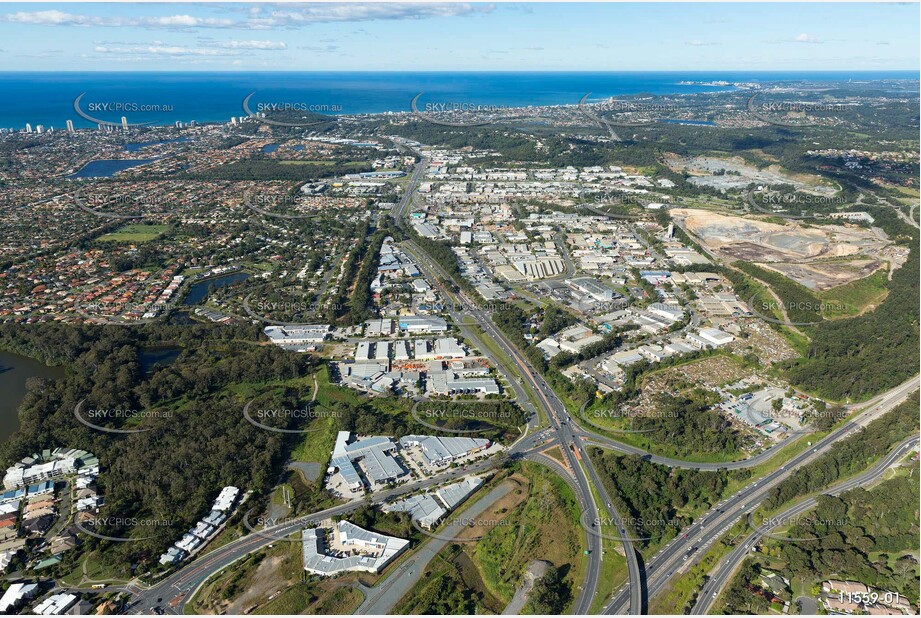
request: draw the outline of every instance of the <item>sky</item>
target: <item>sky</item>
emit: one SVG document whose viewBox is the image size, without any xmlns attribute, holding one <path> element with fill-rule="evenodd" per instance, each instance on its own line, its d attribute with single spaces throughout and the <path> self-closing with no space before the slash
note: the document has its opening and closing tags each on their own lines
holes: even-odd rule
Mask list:
<svg viewBox="0 0 921 618">
<path fill-rule="evenodd" d="M 0 3 L 0 71 L 542 71 L 664 71 L 919 70 L 919 3 L 640 4 L 488 3 L 319 3 L 315 4 L 97 3 Z"/>
</svg>

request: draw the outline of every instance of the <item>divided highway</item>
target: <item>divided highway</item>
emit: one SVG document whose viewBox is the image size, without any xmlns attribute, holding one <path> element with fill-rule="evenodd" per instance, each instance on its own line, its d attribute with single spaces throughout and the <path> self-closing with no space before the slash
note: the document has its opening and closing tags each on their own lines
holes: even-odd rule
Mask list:
<svg viewBox="0 0 921 618">
<path fill-rule="evenodd" d="M 815 507 L 818 501 L 815 496 L 797 504 L 774 516 L 742 541 L 723 561 L 722 565 L 703 587 L 691 613 L 697 615 L 706 614 L 719 595 L 728 584 L 750 550 L 772 529 L 784 522 L 788 522 L 798 515 Z M 918 446 L 918 435 L 914 435 L 902 442 L 874 466 L 870 470 L 821 492 L 825 495 L 839 495 L 850 490 L 870 484 L 881 478 L 888 469 Z"/>
<path fill-rule="evenodd" d="M 704 549 L 719 539 L 733 524 L 753 510 L 764 500 L 770 490 L 801 467 L 824 454 L 837 442 L 851 434 L 859 432 L 865 425 L 888 412 L 901 403 L 919 387 L 918 375 L 910 380 L 873 399 L 867 409 L 808 449 L 800 453 L 771 473 L 753 482 L 729 498 L 719 503 L 665 546 L 661 551 L 646 564 L 646 582 L 650 599 L 664 589 L 669 579 L 685 564 L 690 565 L 705 553 Z M 604 614 L 619 614 L 625 612 L 629 602 L 626 592 L 620 591 L 605 609 Z M 695 559 L 683 560 L 691 552 Z"/>
<path fill-rule="evenodd" d="M 471 339 L 479 338 L 465 325 L 464 318 L 470 317 L 513 364 L 521 379 L 505 374 L 522 405 L 534 411 L 522 385 L 526 383 L 549 420 L 551 429 L 523 436 L 509 450 L 506 456 L 545 460 L 538 453 L 550 440 L 559 444 L 571 474 L 565 478 L 575 489 L 579 503 L 590 522 L 598 522 L 603 517 L 614 522 L 623 537 L 628 566 L 629 581 L 604 608 L 604 614 L 644 613 L 648 599 L 660 592 L 682 564 L 693 564 L 683 559 L 692 548 L 702 549 L 714 542 L 735 522 L 756 507 L 773 487 L 800 467 L 826 452 L 833 444 L 894 407 L 918 387 L 918 376 L 862 405 L 867 407 L 864 412 L 770 474 L 753 482 L 712 509 L 665 547 L 642 568 L 622 521 L 584 449 L 586 442 L 644 457 L 653 462 L 668 466 L 705 470 L 747 468 L 767 461 L 782 447 L 801 436 L 794 436 L 773 448 L 747 460 L 722 463 L 698 463 L 662 457 L 584 429 L 574 422 L 562 401 L 517 349 L 493 323 L 490 315 L 462 291 L 456 294 L 438 285 L 453 307 L 449 314 Z M 207 579 L 252 552 L 295 532 L 307 522 L 346 514 L 364 504 L 365 500 L 356 500 L 240 538 L 195 559 L 155 585 L 145 589 L 136 584 L 129 586 L 136 598 L 129 608 L 132 613 L 152 613 L 155 608 L 182 613 L 185 603 Z M 588 548 L 586 578 L 572 610 L 577 614 L 587 614 L 596 595 L 603 551 L 601 535 L 586 530 Z M 375 502 L 444 482 L 457 476 L 488 470 L 506 459 L 501 455 L 469 466 L 466 471 L 454 470 L 374 495 Z M 402 245 L 433 284 L 453 279 L 420 248 L 410 240 Z M 411 175 L 407 189 L 393 212 L 397 224 L 402 225 L 407 207 L 412 202 L 415 187 L 427 167 L 427 159 L 423 158 Z M 603 503 L 596 506 L 590 482 L 594 486 Z M 177 599 L 174 608 L 164 607 L 172 599 Z M 494 362 L 504 374 L 503 364 L 494 358 Z M 564 469 L 558 465 L 552 467 L 559 473 Z M 706 552 L 698 551 L 695 558 Z"/>
</svg>

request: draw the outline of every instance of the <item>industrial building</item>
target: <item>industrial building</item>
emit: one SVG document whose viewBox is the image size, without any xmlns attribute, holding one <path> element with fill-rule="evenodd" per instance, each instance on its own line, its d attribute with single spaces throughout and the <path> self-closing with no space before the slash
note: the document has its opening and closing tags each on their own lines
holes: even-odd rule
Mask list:
<svg viewBox="0 0 921 618">
<path fill-rule="evenodd" d="M 269 338 L 272 343 L 281 347 L 288 347 L 308 345 L 315 345 L 324 341 L 330 336 L 330 325 L 301 325 L 269 326 L 264 328 L 264 334 Z"/>
<path fill-rule="evenodd" d="M 364 438 L 353 442 L 351 432 L 339 431 L 337 437 L 330 464 L 329 473 L 338 470 L 351 491 L 361 491 L 365 486 L 360 470 L 364 472 L 364 476 L 373 488 L 399 480 L 408 475 L 408 471 L 403 466 L 394 456 L 398 446 L 389 437 L 379 436 Z"/>
<path fill-rule="evenodd" d="M 479 477 L 468 477 L 460 482 L 443 487 L 435 491 L 408 497 L 404 499 L 382 507 L 383 512 L 408 512 L 415 521 L 424 528 L 431 529 L 435 527 L 444 516 L 460 504 L 483 484 L 483 479 Z"/>
<path fill-rule="evenodd" d="M 302 531 L 304 569 L 319 576 L 331 576 L 350 571 L 363 571 L 377 574 L 410 545 L 408 540 L 392 537 L 363 529 L 346 521 L 340 521 L 332 528 L 309 528 Z"/>
<path fill-rule="evenodd" d="M 404 448 L 415 446 L 419 446 L 426 461 L 431 467 L 443 467 L 455 460 L 472 454 L 489 447 L 491 443 L 489 440 L 480 438 L 454 437 L 444 437 L 411 435 L 400 438 L 400 445 Z"/>
</svg>

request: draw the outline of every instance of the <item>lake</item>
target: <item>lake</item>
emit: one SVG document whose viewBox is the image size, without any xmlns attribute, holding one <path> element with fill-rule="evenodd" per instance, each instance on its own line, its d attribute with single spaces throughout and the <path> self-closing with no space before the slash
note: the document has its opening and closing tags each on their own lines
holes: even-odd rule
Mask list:
<svg viewBox="0 0 921 618">
<path fill-rule="evenodd" d="M 203 301 L 207 295 L 209 288 L 218 288 L 227 286 L 247 279 L 250 277 L 249 273 L 241 272 L 236 272 L 200 281 L 192 285 L 188 293 L 183 300 L 183 305 L 188 306 L 196 305 Z"/>
<path fill-rule="evenodd" d="M 19 428 L 18 408 L 26 393 L 26 380 L 31 377 L 37 377 L 53 379 L 63 377 L 65 373 L 64 367 L 49 367 L 40 362 L 24 356 L 0 350 L 0 391 L 3 395 L 0 399 L 0 440 L 5 440 Z"/>
<path fill-rule="evenodd" d="M 147 374 L 151 373 L 156 366 L 169 366 L 177 359 L 181 352 L 181 348 L 171 347 L 166 347 L 162 348 L 149 348 L 141 349 L 139 353 L 139 362 L 143 373 Z"/>
<path fill-rule="evenodd" d="M 171 143 L 175 143 L 189 141 L 184 137 L 166 140 L 129 143 L 125 144 L 125 150 L 128 152 L 137 152 L 144 148 L 149 146 L 166 144 Z"/>
<path fill-rule="evenodd" d="M 98 160 L 90 161 L 79 170 L 67 177 L 72 179 L 89 178 L 108 178 L 121 171 L 153 162 L 156 159 L 137 159 L 135 160 Z"/>
</svg>

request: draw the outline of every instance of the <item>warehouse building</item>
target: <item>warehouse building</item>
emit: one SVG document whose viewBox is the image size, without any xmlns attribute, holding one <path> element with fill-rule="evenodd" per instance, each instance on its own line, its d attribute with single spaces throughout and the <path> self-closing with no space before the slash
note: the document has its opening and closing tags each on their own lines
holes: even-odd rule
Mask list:
<svg viewBox="0 0 921 618">
<path fill-rule="evenodd" d="M 302 532 L 304 567 L 306 571 L 322 576 L 331 576 L 350 571 L 363 571 L 377 574 L 409 546 L 409 540 L 392 537 L 363 529 L 346 521 L 340 521 L 332 528 L 309 528 Z"/>
</svg>

